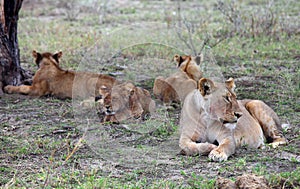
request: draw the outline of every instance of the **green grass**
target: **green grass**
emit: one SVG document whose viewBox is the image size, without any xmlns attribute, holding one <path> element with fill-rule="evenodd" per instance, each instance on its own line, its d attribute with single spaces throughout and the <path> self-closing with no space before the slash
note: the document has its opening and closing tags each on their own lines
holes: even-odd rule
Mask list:
<svg viewBox="0 0 300 189">
<path fill-rule="evenodd" d="M 282 186 L 286 188 L 295 188 L 299 187 L 300 179 L 300 171 L 299 166 L 298 168 L 291 172 L 284 172 L 277 174 L 272 174 L 268 176 L 267 175 L 268 182 L 269 180 L 269 185 L 273 188 L 281 187 Z"/>
<path fill-rule="evenodd" d="M 276 32 L 271 35 L 260 34 L 253 39 L 249 32 L 244 34 L 235 33 L 210 49 L 225 78 L 232 77 L 237 79 L 237 90 L 238 98 L 253 98 L 263 100 L 276 111 L 284 123 L 290 123 L 291 127 L 284 132 L 291 144 L 275 150 L 269 148 L 256 150 L 247 149 L 246 146 L 236 152 L 227 162 L 221 163 L 210 162 L 206 156 L 188 157 L 178 155 L 178 112 L 168 112 L 164 110 L 154 119 L 136 123 L 124 123 L 125 127 L 105 126 L 78 119 L 74 114 L 71 100 L 64 101 L 53 98 L 31 99 L 12 95 L 0 98 L 0 163 L 0 186 L 11 188 L 214 188 L 218 176 L 227 177 L 233 180 L 244 173 L 251 173 L 264 176 L 272 188 L 299 188 L 299 159 L 292 155 L 299 154 L 299 109 L 299 74 L 299 32 L 295 33 L 294 27 L 299 19 L 298 11 L 300 6 L 298 1 L 291 0 L 286 3 L 281 1 L 275 2 L 272 8 L 285 29 L 279 32 L 280 26 L 275 26 Z M 130 1 L 124 5 L 110 4 L 104 23 L 99 23 L 99 17 L 94 2 L 90 1 L 69 1 L 81 6 L 81 11 L 72 22 L 66 15 L 65 1 L 60 2 L 44 1 L 29 5 L 24 2 L 19 19 L 18 34 L 22 66 L 32 71 L 37 69 L 31 54 L 32 50 L 54 52 L 62 50 L 63 54 L 61 64 L 64 69 L 77 69 L 79 64 L 84 69 L 104 73 L 114 72 L 121 66 L 128 66 L 120 80 L 132 80 L 135 84 L 151 90 L 154 78 L 160 75 L 166 76 L 174 71 L 176 66 L 172 60 L 174 53 L 194 54 L 177 35 L 173 30 L 178 20 L 177 1 Z M 191 36 L 197 50 L 201 48 L 204 38 L 211 36 L 208 45 L 212 45 L 230 32 L 234 26 L 217 10 L 213 1 L 185 1 L 181 6 L 181 13 L 192 28 Z M 257 13 L 257 17 L 262 17 L 261 12 L 266 6 L 265 1 L 236 1 L 244 20 L 252 13 Z M 101 140 L 101 134 L 109 134 L 108 143 L 117 145 L 124 141 L 133 146 L 112 152 L 111 148 L 95 151 L 96 145 L 106 144 Z M 135 168 L 127 159 L 123 160 L 126 164 L 122 163 L 122 156 L 138 160 Z M 67 162 L 66 159 L 75 148 L 81 138 L 83 142 Z M 182 25 L 181 34 L 188 40 L 187 28 Z M 133 157 L 126 149 L 136 150 L 140 153 Z M 107 59 L 111 58 L 109 63 L 99 59 L 103 56 Z M 87 134 L 97 136 L 93 141 Z M 104 130 L 91 130 L 98 127 Z M 85 133 L 86 128 L 92 129 Z M 246 22 L 245 29 L 250 24 Z M 129 27 L 130 23 L 136 27 Z"/>
</svg>

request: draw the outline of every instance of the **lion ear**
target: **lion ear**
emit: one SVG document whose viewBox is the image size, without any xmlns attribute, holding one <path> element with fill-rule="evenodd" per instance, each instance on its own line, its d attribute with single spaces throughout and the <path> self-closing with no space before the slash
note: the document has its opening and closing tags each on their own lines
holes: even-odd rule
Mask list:
<svg viewBox="0 0 300 189">
<path fill-rule="evenodd" d="M 130 90 L 130 96 L 133 96 L 135 92 L 136 89 L 134 88 Z"/>
<path fill-rule="evenodd" d="M 56 53 L 52 56 L 56 61 L 58 64 L 59 62 L 59 60 L 62 56 L 62 51 L 58 51 L 60 52 Z"/>
<path fill-rule="evenodd" d="M 35 50 L 34 51 L 33 49 L 32 54 L 35 59 L 36 64 L 39 68 L 40 61 L 42 60 L 42 55 L 38 52 Z"/>
<path fill-rule="evenodd" d="M 174 56 L 174 62 L 175 60 L 178 64 L 178 68 L 182 63 L 183 62 L 186 60 L 192 58 L 189 56 L 181 56 L 177 54 L 175 55 Z"/>
<path fill-rule="evenodd" d="M 226 87 L 233 92 L 234 92 L 234 91 L 236 87 L 235 83 L 233 78 L 229 78 L 229 79 L 225 81 Z"/>
<path fill-rule="evenodd" d="M 201 78 L 198 83 L 198 88 L 202 96 L 205 96 L 211 94 L 215 88 L 215 86 L 214 82 L 209 79 L 205 78 Z"/>
<path fill-rule="evenodd" d="M 39 53 L 35 50 L 33 50 L 32 53 L 33 57 L 36 58 L 37 58 L 37 57 Z"/>
<path fill-rule="evenodd" d="M 176 54 L 174 56 L 174 61 L 176 61 L 179 65 L 180 61 L 180 55 Z"/>
</svg>

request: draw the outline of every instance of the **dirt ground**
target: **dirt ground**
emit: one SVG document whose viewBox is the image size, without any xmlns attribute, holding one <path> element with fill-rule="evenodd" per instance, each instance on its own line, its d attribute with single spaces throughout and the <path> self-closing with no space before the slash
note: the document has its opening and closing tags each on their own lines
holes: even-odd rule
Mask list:
<svg viewBox="0 0 300 189">
<path fill-rule="evenodd" d="M 150 183 L 160 179 L 181 183 L 183 187 L 199 177 L 214 179 L 218 177 L 231 178 L 247 173 L 253 173 L 261 175 L 283 172 L 293 172 L 299 165 L 299 133 L 289 129 L 286 135 L 290 142 L 289 147 L 274 149 L 268 147 L 264 149 L 249 149 L 245 147 L 238 149 L 234 155 L 225 163 L 209 162 L 206 156 L 188 157 L 179 155 L 178 140 L 178 132 L 172 132 L 166 136 L 156 136 L 155 131 L 142 133 L 129 129 L 124 125 L 97 125 L 88 127 L 87 123 L 80 126 L 80 121 L 76 121 L 72 113 L 72 105 L 70 101 L 63 101 L 51 98 L 33 99 L 18 95 L 6 95 L 1 98 L 1 138 L 2 148 L 1 153 L 2 183 L 16 176 L 22 181 L 21 185 L 41 184 L 42 180 L 33 180 L 27 175 L 35 175 L 50 168 L 50 177 L 70 169 L 84 172 L 88 170 L 94 170 L 99 175 L 114 178 L 127 179 L 132 182 L 144 178 Z M 66 155 L 70 153 L 82 137 L 86 140 L 75 153 L 70 161 L 64 161 Z M 178 112 L 171 116 L 179 116 Z M 103 134 L 110 137 L 103 137 Z"/>
<path fill-rule="evenodd" d="M 132 188 L 199 188 L 214 187 L 215 180 L 219 177 L 234 179 L 244 174 L 264 175 L 269 182 L 269 186 L 273 188 L 299 188 L 300 140 L 299 77 L 299 48 L 274 57 L 266 50 L 266 55 L 253 59 L 254 55 L 230 54 L 233 50 L 223 50 L 221 45 L 214 48 L 215 60 L 225 78 L 234 76 L 237 82 L 239 98 L 257 98 L 263 100 L 277 112 L 283 123 L 287 124 L 284 133 L 290 144 L 274 150 L 268 146 L 264 149 L 250 149 L 245 146 L 237 150 L 235 154 L 225 162 L 210 162 L 206 156 L 190 157 L 179 155 L 178 138 L 178 122 L 180 115 L 180 107 L 173 109 L 167 109 L 157 101 L 158 109 L 149 119 L 142 121 L 134 121 L 117 124 L 100 124 L 94 108 L 84 115 L 78 109 L 78 102 L 70 100 L 62 100 L 51 97 L 34 98 L 22 95 L 4 95 L 0 97 L 0 186 L 6 187 L 41 188 L 39 187 L 70 188 L 76 186 L 80 188 L 97 188 L 83 183 L 98 181 L 103 178 L 108 179 L 98 188 L 121 188 L 125 187 Z M 79 36 L 84 36 L 88 30 L 95 29 L 94 35 L 100 37 L 106 30 L 112 30 L 132 22 L 144 23 L 148 19 L 152 21 L 163 20 L 167 25 L 173 21 L 177 6 L 176 1 L 155 1 L 151 2 L 137 1 L 114 1 L 108 5 L 106 16 L 96 18 L 104 22 L 100 34 L 95 34 L 98 28 L 94 28 L 93 21 L 89 20 L 89 14 L 101 14 L 89 6 L 85 6 L 76 1 L 55 3 L 44 1 L 24 1 L 20 19 L 33 19 L 48 23 L 70 23 L 75 27 L 82 24 L 82 29 L 71 32 L 82 32 Z M 160 54 L 161 49 L 154 50 L 152 54 L 147 52 L 147 47 L 143 46 L 139 49 L 121 51 L 128 56 L 120 56 L 111 61 L 118 64 L 105 69 L 101 65 L 99 70 L 116 75 L 122 80 L 132 79 L 137 85 L 144 87 L 152 92 L 152 82 L 157 75 L 170 73 L 175 70 L 170 63 L 163 72 L 150 67 L 143 67 L 143 72 L 138 71 L 142 69 L 137 66 L 128 71 L 129 61 L 138 61 L 140 56 L 145 56 L 142 63 L 153 60 L 152 56 L 169 56 L 173 51 Z M 60 43 L 56 44 L 55 40 L 47 41 L 47 44 L 38 41 L 29 32 L 24 36 L 25 29 L 20 29 L 20 35 L 21 44 L 32 41 L 29 47 L 21 47 L 23 66 L 33 71 L 37 69 L 30 63 L 31 59 L 27 52 L 32 48 L 66 49 L 67 54 L 72 54 L 71 58 L 66 55 L 65 61 L 73 61 L 78 55 L 90 61 L 100 45 L 83 46 L 91 44 L 78 41 L 80 48 L 68 48 L 68 44 L 62 38 Z M 195 7 L 199 10 L 213 10 L 210 4 L 199 5 L 194 1 L 184 1 L 183 9 Z M 164 59 L 158 58 L 154 60 L 158 63 L 170 62 L 171 56 Z M 159 15 L 154 14 L 151 10 L 164 6 Z M 66 11 L 72 5 L 75 13 Z M 283 175 L 295 172 L 296 176 Z M 66 65 L 62 65 L 71 69 L 77 68 Z M 27 23 L 20 21 L 20 27 Z M 88 67 L 79 63 L 79 67 Z M 292 55 L 289 60 L 284 57 Z M 224 42 L 236 43 L 232 40 Z M 227 55 L 221 54 L 226 51 Z M 112 57 L 110 53 L 106 54 Z"/>
</svg>

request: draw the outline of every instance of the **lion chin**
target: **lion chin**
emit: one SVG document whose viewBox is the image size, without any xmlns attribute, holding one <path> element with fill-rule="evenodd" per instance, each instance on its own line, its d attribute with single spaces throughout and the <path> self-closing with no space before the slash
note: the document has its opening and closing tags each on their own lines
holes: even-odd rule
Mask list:
<svg viewBox="0 0 300 189">
<path fill-rule="evenodd" d="M 237 124 L 235 123 L 227 123 L 223 124 L 225 127 L 231 130 L 234 130 L 236 128 Z"/>
</svg>

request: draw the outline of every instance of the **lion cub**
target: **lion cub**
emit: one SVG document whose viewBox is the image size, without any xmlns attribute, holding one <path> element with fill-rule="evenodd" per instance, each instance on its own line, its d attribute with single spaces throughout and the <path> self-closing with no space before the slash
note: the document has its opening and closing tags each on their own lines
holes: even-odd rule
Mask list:
<svg viewBox="0 0 300 189">
<path fill-rule="evenodd" d="M 143 118 L 146 114 L 155 112 L 155 102 L 152 98 L 148 90 L 136 86 L 131 83 L 123 83 L 121 84 L 115 85 L 111 90 L 103 86 L 100 88 L 100 92 L 101 96 L 99 99 L 95 99 L 98 103 L 97 107 L 98 113 L 104 115 L 104 117 L 102 121 L 107 122 L 111 122 L 118 123 L 131 118 Z"/>
<path fill-rule="evenodd" d="M 59 61 L 62 56 L 62 51 L 54 54 L 48 52 L 42 53 L 36 52 L 35 49 L 32 53 L 36 63 L 39 68 L 35 74 L 33 78 L 33 82 L 31 86 L 24 85 L 18 86 L 13 86 L 9 85 L 4 88 L 5 93 L 14 93 L 27 94 L 31 96 L 36 96 L 38 97 L 48 95 L 52 95 L 59 98 L 86 98 L 92 96 L 97 96 L 100 87 L 103 86 L 110 88 L 116 83 L 116 79 L 112 77 L 107 75 L 87 72 L 79 72 L 64 70 L 59 66 Z"/>
</svg>

